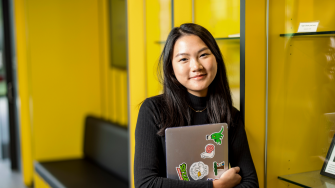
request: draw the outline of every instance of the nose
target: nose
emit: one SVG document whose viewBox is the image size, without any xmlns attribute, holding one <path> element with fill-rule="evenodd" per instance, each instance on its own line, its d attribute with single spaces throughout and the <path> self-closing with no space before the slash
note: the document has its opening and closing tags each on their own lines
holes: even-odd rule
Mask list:
<svg viewBox="0 0 335 188">
<path fill-rule="evenodd" d="M 190 64 L 192 72 L 195 72 L 200 70 L 204 68 L 203 67 L 201 63 L 196 59 L 193 60 L 192 59 Z"/>
</svg>

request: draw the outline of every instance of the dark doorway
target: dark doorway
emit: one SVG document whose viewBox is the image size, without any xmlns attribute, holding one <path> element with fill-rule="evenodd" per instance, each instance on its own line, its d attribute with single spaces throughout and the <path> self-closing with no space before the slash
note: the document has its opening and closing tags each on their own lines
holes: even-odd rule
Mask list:
<svg viewBox="0 0 335 188">
<path fill-rule="evenodd" d="M 0 18 L 0 51 L 1 55 L 0 66 L 0 125 L 1 159 L 10 159 L 11 169 L 14 170 L 19 170 L 21 165 L 20 164 L 19 127 L 17 122 L 16 103 L 16 78 L 16 68 L 14 60 L 15 54 L 14 55 L 13 24 L 12 26 L 13 21 L 12 0 L 0 0 L 1 2 L 0 7 L 1 11 Z"/>
</svg>

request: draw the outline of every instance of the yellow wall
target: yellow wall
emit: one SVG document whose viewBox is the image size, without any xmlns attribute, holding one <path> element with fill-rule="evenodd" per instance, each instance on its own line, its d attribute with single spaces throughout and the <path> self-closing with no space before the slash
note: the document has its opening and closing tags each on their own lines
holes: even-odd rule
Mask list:
<svg viewBox="0 0 335 188">
<path fill-rule="evenodd" d="M 264 187 L 264 157 L 265 153 L 264 149 L 265 141 L 265 112 L 266 70 L 266 24 L 265 20 L 266 12 L 266 0 L 258 0 L 256 1 L 246 1 L 245 8 L 246 9 L 245 16 L 246 21 L 245 26 L 245 79 L 245 125 L 252 156 L 256 169 L 260 187 Z"/>
<path fill-rule="evenodd" d="M 166 39 L 168 34 L 171 29 L 171 0 L 159 0 L 161 1 L 153 0 L 146 0 L 145 3 L 145 45 L 141 48 L 145 48 L 146 74 L 146 88 L 145 88 L 148 97 L 154 96 L 162 92 L 162 88 L 159 81 L 159 76 L 157 73 L 158 65 L 160 54 L 164 46 L 164 42 Z"/>
<path fill-rule="evenodd" d="M 145 21 L 144 12 L 145 5 L 143 1 L 133 0 L 128 0 L 127 4 L 128 24 L 128 70 L 129 92 L 129 106 L 130 146 L 131 182 L 131 186 L 134 186 L 133 181 L 133 169 L 135 142 L 134 136 L 138 112 L 139 110 L 139 104 L 145 99 L 147 95 L 146 90 L 146 75 L 145 48 L 144 49 L 145 42 L 145 29 L 144 25 Z"/>
<path fill-rule="evenodd" d="M 20 107 L 21 135 L 23 177 L 25 185 L 31 185 L 33 177 L 33 160 L 42 161 L 82 157 L 82 145 L 84 120 L 86 115 L 90 114 L 110 119 L 111 104 L 110 94 L 111 82 L 107 79 L 112 77 L 109 71 L 108 42 L 107 4 L 105 0 L 95 1 L 88 1 L 76 0 L 72 1 L 60 0 L 19 0 L 14 2 L 17 53 Z M 126 77 L 121 73 L 122 92 L 126 93 Z M 124 107 L 120 123 L 127 124 L 126 107 Z M 122 103 L 126 102 L 126 94 L 124 96 Z"/>
<path fill-rule="evenodd" d="M 109 67 L 108 72 L 108 81 L 107 79 L 108 84 L 107 88 L 110 99 L 109 98 L 110 102 L 109 101 L 108 106 L 109 112 L 107 118 L 111 121 L 126 127 L 127 125 L 128 127 L 128 103 L 127 74 L 127 70 L 125 69 L 121 69 L 114 67 Z"/>
<path fill-rule="evenodd" d="M 25 9 L 25 0 L 17 0 L 14 5 L 15 15 L 16 41 L 16 46 L 18 73 L 17 71 L 19 87 L 18 93 L 20 102 L 19 114 L 20 112 L 21 146 L 22 169 L 23 175 L 23 182 L 27 185 L 31 185 L 33 177 L 33 165 L 32 146 L 31 123 L 31 119 L 29 111 L 30 88 L 29 87 L 30 78 L 28 72 L 29 68 L 28 61 L 28 53 L 26 47 L 28 43 L 26 33 L 26 17 L 27 13 Z"/>
<path fill-rule="evenodd" d="M 106 68 L 107 72 L 107 84 L 106 86 L 108 97 L 110 101 L 106 102 L 108 111 L 107 115 L 107 119 L 123 126 L 128 126 L 128 100 L 127 77 L 127 38 L 126 5 L 126 1 L 114 0 L 105 0 L 102 2 L 107 2 L 108 10 L 108 17 L 104 15 L 104 18 L 108 19 L 109 28 L 107 28 L 108 34 L 105 38 L 110 47 L 108 48 L 109 60 Z"/>
<path fill-rule="evenodd" d="M 184 23 L 192 23 L 192 0 L 184 0 L 180 1 L 176 0 L 178 1 L 174 1 L 174 27 L 179 26 Z M 163 39 L 166 40 L 166 39 L 167 38 Z"/>
</svg>

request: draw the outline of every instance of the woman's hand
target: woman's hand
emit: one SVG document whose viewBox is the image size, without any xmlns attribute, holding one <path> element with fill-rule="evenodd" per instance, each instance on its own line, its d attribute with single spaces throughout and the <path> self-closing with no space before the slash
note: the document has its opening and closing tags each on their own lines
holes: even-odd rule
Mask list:
<svg viewBox="0 0 335 188">
<path fill-rule="evenodd" d="M 228 170 L 221 175 L 220 179 L 216 180 L 213 181 L 213 188 L 230 188 L 234 187 L 240 183 L 242 178 L 241 177 L 238 173 L 239 173 L 240 169 L 239 167 L 233 167 Z"/>
</svg>

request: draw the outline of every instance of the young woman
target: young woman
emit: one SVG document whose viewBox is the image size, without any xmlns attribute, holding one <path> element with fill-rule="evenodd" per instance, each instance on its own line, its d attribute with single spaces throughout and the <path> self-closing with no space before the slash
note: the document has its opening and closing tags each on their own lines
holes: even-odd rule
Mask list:
<svg viewBox="0 0 335 188">
<path fill-rule="evenodd" d="M 134 171 L 135 187 L 146 187 L 178 188 L 184 187 L 195 188 L 246 187 L 258 187 L 258 181 L 256 171 L 251 156 L 242 118 L 240 112 L 232 106 L 232 101 L 225 68 L 222 56 L 218 46 L 212 35 L 204 28 L 195 24 L 184 24 L 179 27 L 173 28 L 168 37 L 160 59 L 163 69 L 163 94 L 145 100 L 140 108 L 135 135 L 135 150 Z M 228 135 L 229 153 L 229 161 L 232 168 L 227 171 L 221 176 L 219 180 L 211 181 L 202 180 L 194 181 L 184 181 L 166 178 L 165 129 L 169 127 L 198 125 L 223 122 L 228 123 L 229 129 Z"/>
</svg>

